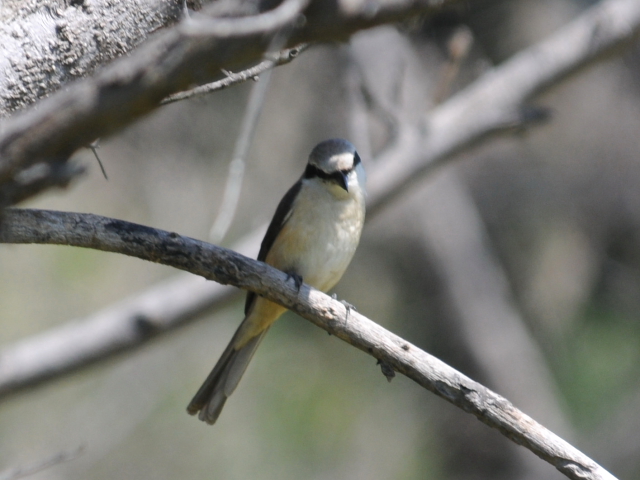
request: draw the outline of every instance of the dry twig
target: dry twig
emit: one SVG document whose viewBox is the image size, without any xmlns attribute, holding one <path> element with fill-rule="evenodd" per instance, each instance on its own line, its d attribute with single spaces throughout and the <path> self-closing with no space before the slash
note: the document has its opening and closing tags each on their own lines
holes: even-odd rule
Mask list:
<svg viewBox="0 0 640 480">
<path fill-rule="evenodd" d="M 255 79 L 265 72 L 278 66 L 284 65 L 289 63 L 308 48 L 310 44 L 300 44 L 298 46 L 267 55 L 268 58 L 254 66 L 235 73 L 231 72 L 222 79 L 193 89 L 171 95 L 161 101 L 161 105 L 164 105 L 188 99 L 202 97 L 212 93 L 249 80 Z"/>
</svg>

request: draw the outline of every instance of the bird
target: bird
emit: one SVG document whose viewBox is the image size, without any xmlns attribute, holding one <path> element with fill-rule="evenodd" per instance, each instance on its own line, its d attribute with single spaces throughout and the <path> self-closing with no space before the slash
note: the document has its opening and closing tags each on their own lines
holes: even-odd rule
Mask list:
<svg viewBox="0 0 640 480">
<path fill-rule="evenodd" d="M 282 198 L 268 227 L 257 258 L 287 274 L 287 279 L 293 279 L 299 291 L 302 281 L 324 293 L 333 288 L 344 274 L 358 246 L 365 219 L 366 176 L 361 159 L 352 143 L 339 137 L 320 142 L 311 150 L 304 173 Z M 271 326 L 287 309 L 249 291 L 245 303 L 245 317 L 215 366 L 187 407 L 188 413 L 211 425 L 216 422 L 228 397 L 233 393 L 260 343 Z"/>
</svg>

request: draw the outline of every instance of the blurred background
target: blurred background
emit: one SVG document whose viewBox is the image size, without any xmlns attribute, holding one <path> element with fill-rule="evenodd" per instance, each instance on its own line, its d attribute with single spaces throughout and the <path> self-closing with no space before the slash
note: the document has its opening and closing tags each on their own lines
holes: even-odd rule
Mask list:
<svg viewBox="0 0 640 480">
<path fill-rule="evenodd" d="M 637 156 L 640 125 L 640 49 L 635 47 L 574 76 L 535 102 L 552 110 L 551 121 L 530 131 L 492 141 L 460 157 L 419 182 L 368 220 L 357 255 L 335 292 L 368 317 L 496 391 L 621 478 L 640 478 L 640 163 Z M 399 375 L 389 384 L 371 358 L 288 312 L 272 329 L 214 428 L 186 415 L 185 408 L 241 321 L 244 297 L 240 291 L 233 301 L 136 350 L 4 400 L 0 406 L 0 470 L 33 463 L 62 451 L 85 449 L 78 459 L 42 471 L 30 478 L 279 479 L 488 479 L 563 478 L 552 467 L 472 417 Z M 594 2 L 583 0 L 468 1 L 425 21 L 359 33 L 349 44 L 314 46 L 289 65 L 275 69 L 250 152 L 238 211 L 222 245 L 229 246 L 269 221 L 281 196 L 302 173 L 309 150 L 320 140 L 337 136 L 370 142 L 359 147 L 369 170 L 391 135 L 383 107 L 391 102 L 424 114 L 442 97 L 454 94 L 492 66 L 557 30 Z M 79 152 L 75 159 L 88 167 L 88 174 L 66 191 L 48 193 L 24 206 L 95 213 L 136 222 L 206 240 L 220 205 L 229 163 L 251 84 L 245 84 L 199 99 L 167 106 L 117 136 L 103 141 L 99 152 L 110 180 L 105 181 L 90 151 Z M 169 268 L 118 255 L 66 247 L 5 245 L 0 248 L 1 347 L 85 316 L 177 274 Z M 354 129 L 353 67 L 371 99 L 365 136 Z M 457 74 L 447 79 L 453 38 L 471 40 Z"/>
</svg>

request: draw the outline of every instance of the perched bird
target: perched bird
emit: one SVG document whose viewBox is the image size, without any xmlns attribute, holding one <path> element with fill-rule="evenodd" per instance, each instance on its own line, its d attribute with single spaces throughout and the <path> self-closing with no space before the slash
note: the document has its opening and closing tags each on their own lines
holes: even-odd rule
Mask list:
<svg viewBox="0 0 640 480">
<path fill-rule="evenodd" d="M 324 292 L 332 288 L 342 277 L 354 254 L 360 238 L 365 216 L 365 174 L 360 157 L 351 143 L 342 139 L 330 139 L 320 143 L 313 148 L 303 175 L 281 199 L 261 245 L 258 259 L 288 274 L 296 283 L 299 288 L 302 281 Z M 210 424 L 215 423 L 227 399 L 235 390 L 253 355 L 270 326 L 285 312 L 285 308 L 249 292 L 245 303 L 245 317 L 219 360 L 186 409 L 191 416 L 199 413 L 199 419 Z"/>
</svg>

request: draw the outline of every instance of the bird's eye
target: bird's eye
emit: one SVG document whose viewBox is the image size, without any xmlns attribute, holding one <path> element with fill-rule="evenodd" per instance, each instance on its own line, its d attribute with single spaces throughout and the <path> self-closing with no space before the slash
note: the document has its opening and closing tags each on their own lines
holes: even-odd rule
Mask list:
<svg viewBox="0 0 640 480">
<path fill-rule="evenodd" d="M 359 155 L 356 151 L 354 154 L 354 160 L 353 165 L 354 167 L 361 163 L 361 160 Z"/>
</svg>

